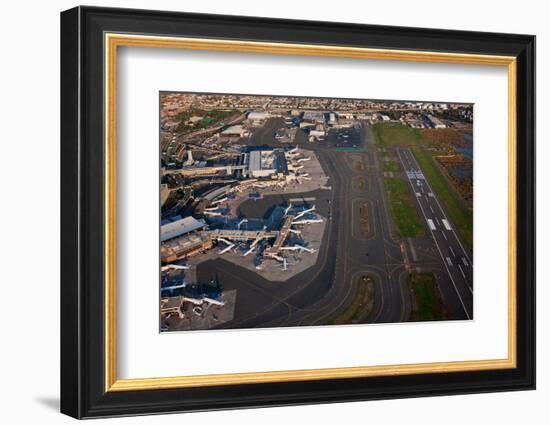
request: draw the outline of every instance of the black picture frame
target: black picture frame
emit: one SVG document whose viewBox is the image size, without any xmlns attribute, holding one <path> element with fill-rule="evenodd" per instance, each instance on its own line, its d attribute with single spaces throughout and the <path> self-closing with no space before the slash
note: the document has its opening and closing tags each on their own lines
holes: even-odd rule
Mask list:
<svg viewBox="0 0 550 425">
<path fill-rule="evenodd" d="M 61 386 L 61 412 L 76 418 L 83 418 L 254 407 L 305 404 L 535 389 L 535 37 L 530 35 L 490 33 L 381 26 L 123 9 L 77 7 L 61 13 Z M 104 36 L 106 32 L 129 33 L 289 43 L 299 43 L 440 52 L 515 56 L 517 60 L 517 366 L 512 369 L 339 379 L 131 391 L 105 392 L 104 291 L 105 250 L 104 237 L 104 192 L 105 154 L 102 142 L 104 131 Z"/>
</svg>

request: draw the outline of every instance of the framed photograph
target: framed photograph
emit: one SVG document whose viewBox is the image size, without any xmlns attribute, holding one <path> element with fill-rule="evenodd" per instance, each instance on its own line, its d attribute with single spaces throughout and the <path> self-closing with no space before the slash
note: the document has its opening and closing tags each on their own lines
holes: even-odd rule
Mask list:
<svg viewBox="0 0 550 425">
<path fill-rule="evenodd" d="M 535 87 L 535 36 L 86 7 L 78 7 L 61 13 L 61 187 L 62 197 L 61 366 L 61 412 L 81 418 L 531 389 L 535 388 Z"/>
</svg>

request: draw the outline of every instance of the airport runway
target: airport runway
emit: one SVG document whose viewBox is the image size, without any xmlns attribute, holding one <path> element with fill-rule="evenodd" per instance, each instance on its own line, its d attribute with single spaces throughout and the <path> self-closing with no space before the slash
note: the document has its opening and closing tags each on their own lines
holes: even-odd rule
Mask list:
<svg viewBox="0 0 550 425">
<path fill-rule="evenodd" d="M 412 191 L 428 228 L 459 301 L 468 319 L 473 319 L 473 264 L 471 256 L 460 240 L 453 226 L 424 175 L 419 165 L 410 149 L 396 148 L 399 159 L 407 176 Z"/>
</svg>

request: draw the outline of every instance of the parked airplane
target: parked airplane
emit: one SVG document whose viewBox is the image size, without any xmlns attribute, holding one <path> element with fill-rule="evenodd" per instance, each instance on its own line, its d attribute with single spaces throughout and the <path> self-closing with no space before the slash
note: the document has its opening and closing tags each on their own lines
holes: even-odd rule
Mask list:
<svg viewBox="0 0 550 425">
<path fill-rule="evenodd" d="M 255 246 L 253 246 L 242 255 L 245 257 L 252 253 L 255 249 Z"/>
<path fill-rule="evenodd" d="M 315 251 L 314 249 L 306 247 L 301 245 L 296 244 L 292 246 L 285 246 L 280 248 L 281 250 L 298 251 L 302 251 L 310 253 L 314 253 Z"/>
<path fill-rule="evenodd" d="M 284 258 L 278 255 L 274 254 L 270 254 L 270 257 L 280 262 L 283 262 L 284 260 Z"/>
<path fill-rule="evenodd" d="M 213 205 L 221 203 L 223 203 L 223 202 L 228 200 L 228 197 L 224 197 L 220 199 L 212 202 Z"/>
<path fill-rule="evenodd" d="M 298 146 L 296 146 L 296 147 L 288 151 L 287 154 L 291 155 L 295 155 L 298 154 Z"/>
<path fill-rule="evenodd" d="M 308 209 L 304 210 L 298 214 L 294 217 L 294 220 L 296 220 L 302 217 L 306 214 L 310 212 L 313 212 L 315 209 L 316 208 L 314 204 L 313 207 Z"/>
<path fill-rule="evenodd" d="M 303 220 L 294 221 L 292 224 L 293 225 L 301 225 L 317 223 L 322 223 L 323 220 L 321 219 L 305 219 Z"/>
<path fill-rule="evenodd" d="M 297 171 L 305 167 L 302 165 L 296 165 L 288 164 L 288 169 L 293 171 Z"/>
<path fill-rule="evenodd" d="M 215 305 L 221 306 L 225 305 L 225 301 L 221 300 L 216 300 L 211 298 L 205 297 L 203 299 L 204 302 Z"/>
<path fill-rule="evenodd" d="M 161 287 L 161 291 L 165 291 L 167 290 L 171 291 L 182 288 L 186 287 L 187 283 L 185 281 L 178 285 L 175 285 L 167 287 Z"/>
<path fill-rule="evenodd" d="M 164 266 L 161 267 L 161 271 L 165 271 L 173 269 L 176 270 L 185 270 L 190 269 L 190 266 L 186 265 L 181 265 L 172 264 Z"/>
<path fill-rule="evenodd" d="M 220 256 L 221 255 L 231 250 L 231 249 L 236 245 L 232 243 L 225 248 L 219 251 Z"/>
<path fill-rule="evenodd" d="M 291 209 L 292 205 L 290 204 L 289 203 L 288 207 L 285 208 L 284 215 L 285 216 L 287 215 L 289 210 Z"/>
</svg>

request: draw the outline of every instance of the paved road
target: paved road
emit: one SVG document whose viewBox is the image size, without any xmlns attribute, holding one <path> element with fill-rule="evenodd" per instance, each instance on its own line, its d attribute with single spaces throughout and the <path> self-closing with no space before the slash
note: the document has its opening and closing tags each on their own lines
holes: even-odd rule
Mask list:
<svg viewBox="0 0 550 425">
<path fill-rule="evenodd" d="M 416 159 L 410 149 L 396 148 L 397 154 L 405 172 L 412 191 L 437 249 L 455 292 L 467 318 L 473 318 L 473 263 L 470 254 L 460 240 L 450 220 L 444 211 L 429 183 L 426 179 Z"/>
</svg>

